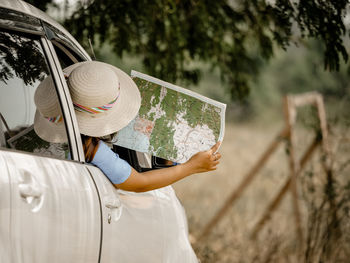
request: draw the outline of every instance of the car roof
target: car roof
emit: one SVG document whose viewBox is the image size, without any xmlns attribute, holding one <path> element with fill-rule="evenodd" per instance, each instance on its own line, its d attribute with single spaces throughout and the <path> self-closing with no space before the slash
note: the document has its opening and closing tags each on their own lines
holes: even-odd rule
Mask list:
<svg viewBox="0 0 350 263">
<path fill-rule="evenodd" d="M 71 41 L 81 49 L 80 51 L 83 52 L 86 57 L 90 58 L 90 57 L 87 53 L 75 39 L 65 28 L 52 18 L 42 11 L 35 7 L 23 1 L 19 0 L 0 0 L 0 7 L 3 8 L 9 9 L 29 15 L 37 18 L 51 25 L 56 28 L 67 36 L 69 39 Z"/>
</svg>

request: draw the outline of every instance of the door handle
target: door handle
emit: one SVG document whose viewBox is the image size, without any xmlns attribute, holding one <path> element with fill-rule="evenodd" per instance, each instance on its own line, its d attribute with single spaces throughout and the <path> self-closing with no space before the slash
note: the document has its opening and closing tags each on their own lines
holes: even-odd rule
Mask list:
<svg viewBox="0 0 350 263">
<path fill-rule="evenodd" d="M 18 186 L 19 195 L 21 196 L 22 200 L 30 206 L 32 212 L 38 212 L 41 208 L 44 202 L 44 189 L 35 176 L 29 171 L 25 169 L 20 169 L 19 173 L 20 171 Z"/>
<path fill-rule="evenodd" d="M 37 198 L 41 197 L 43 193 L 42 189 L 40 189 L 40 187 L 33 185 L 24 183 L 20 183 L 18 186 L 19 192 L 21 196 L 21 197 L 25 198 L 30 197 Z"/>
<path fill-rule="evenodd" d="M 106 199 L 105 202 L 105 206 L 110 209 L 116 209 L 121 207 L 121 201 L 118 199 Z"/>
<path fill-rule="evenodd" d="M 34 175 L 29 171 L 25 169 L 21 169 L 23 170 L 20 170 L 20 175 L 18 185 L 19 192 L 21 196 L 21 197 L 26 198 L 31 197 L 36 198 L 40 198 L 43 194 L 43 189 L 42 187 Z"/>
<path fill-rule="evenodd" d="M 104 199 L 104 205 L 109 209 L 110 209 L 107 214 L 107 220 L 108 224 L 111 224 L 112 220 L 115 221 L 119 220 L 121 216 L 122 212 L 122 204 L 119 198 L 108 198 L 108 197 Z"/>
</svg>

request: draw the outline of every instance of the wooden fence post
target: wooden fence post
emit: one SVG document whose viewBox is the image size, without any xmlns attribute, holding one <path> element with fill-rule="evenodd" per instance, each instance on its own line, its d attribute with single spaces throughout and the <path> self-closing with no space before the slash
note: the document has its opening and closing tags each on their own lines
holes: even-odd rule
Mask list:
<svg viewBox="0 0 350 263">
<path fill-rule="evenodd" d="M 234 190 L 221 208 L 204 228 L 197 241 L 202 240 L 206 238 L 215 225 L 219 222 L 226 213 L 232 204 L 238 199 L 273 153 L 282 140 L 287 139 L 289 156 L 288 157 L 290 174 L 287 180 L 273 200 L 268 206 L 263 215 L 254 228 L 250 236 L 255 239 L 258 233 L 270 217 L 272 212 L 277 208 L 288 190 L 291 191 L 293 204 L 296 233 L 299 240 L 300 247 L 302 250 L 303 238 L 303 232 L 301 224 L 301 215 L 298 201 L 297 184 L 297 178 L 319 144 L 322 139 L 322 149 L 325 155 L 323 165 L 327 175 L 331 174 L 331 168 L 330 151 L 328 143 L 328 136 L 325 110 L 322 95 L 315 92 L 310 92 L 299 95 L 289 95 L 284 98 L 284 107 L 285 127 L 271 143 L 252 168 L 244 177 L 238 187 Z M 296 141 L 293 129 L 296 119 L 297 114 L 296 109 L 298 107 L 310 104 L 316 106 L 318 113 L 318 118 L 320 122 L 320 126 L 322 137 L 317 136 L 304 153 L 300 161 L 296 161 L 295 150 Z"/>
</svg>

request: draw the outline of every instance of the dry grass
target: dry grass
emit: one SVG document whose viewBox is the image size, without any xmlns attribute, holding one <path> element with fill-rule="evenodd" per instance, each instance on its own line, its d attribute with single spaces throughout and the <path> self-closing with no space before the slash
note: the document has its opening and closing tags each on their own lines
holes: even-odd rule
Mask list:
<svg viewBox="0 0 350 263">
<path fill-rule="evenodd" d="M 317 232 L 326 229 L 325 233 L 333 231 L 324 224 L 330 218 L 322 216 L 330 212 L 324 208 L 328 206 L 320 207 L 323 197 L 324 186 L 327 182 L 326 177 L 320 167 L 320 153 L 315 154 L 311 162 L 306 168 L 302 178 L 298 181 L 305 239 L 309 241 L 313 238 L 315 242 L 304 243 L 305 251 L 298 256 L 297 250 L 298 246 L 295 236 L 292 205 L 289 193 L 263 229 L 256 240 L 252 241 L 249 236 L 253 227 L 262 214 L 266 207 L 286 180 L 288 175 L 288 163 L 284 145 L 282 143 L 277 150 L 249 187 L 221 221 L 213 230 L 209 237 L 202 242 L 195 242 L 193 246 L 202 262 L 319 262 L 322 257 L 315 255 L 321 253 L 322 245 L 331 246 L 330 242 L 336 242 L 338 237 L 324 241 L 324 237 L 317 237 L 313 228 L 316 224 L 309 223 L 313 220 L 320 223 Z M 185 208 L 189 223 L 190 234 L 195 237 L 200 234 L 204 226 L 222 205 L 224 201 L 237 186 L 242 179 L 283 126 L 282 123 L 269 126 L 263 124 L 251 123 L 249 124 L 229 124 L 226 128 L 224 141 L 220 151 L 223 157 L 219 169 L 211 173 L 196 175 L 179 182 L 174 185 L 177 194 Z M 343 166 L 341 174 L 350 173 L 344 153 L 348 154 L 347 159 L 350 159 L 350 149 L 349 144 L 338 144 L 336 158 L 344 159 L 336 165 Z M 314 136 L 308 131 L 298 129 L 298 157 Z M 314 257 L 307 257 L 305 252 L 313 253 Z M 340 132 L 341 136 L 348 140 L 349 136 Z M 350 214 L 342 213 L 344 221 Z M 309 191 L 312 187 L 318 191 Z M 347 254 L 342 249 L 339 253 Z M 317 241 L 323 238 L 323 243 Z M 329 259 L 334 256 L 330 255 Z"/>
</svg>

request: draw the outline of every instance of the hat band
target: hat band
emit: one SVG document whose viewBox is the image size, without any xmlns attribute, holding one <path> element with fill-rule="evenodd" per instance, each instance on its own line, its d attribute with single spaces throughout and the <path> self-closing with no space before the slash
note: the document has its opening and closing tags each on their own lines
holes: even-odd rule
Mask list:
<svg viewBox="0 0 350 263">
<path fill-rule="evenodd" d="M 105 105 L 98 107 L 89 107 L 81 105 L 77 103 L 73 103 L 74 105 L 75 110 L 82 112 L 86 112 L 91 114 L 95 114 L 102 113 L 107 111 L 113 107 L 117 101 L 118 97 L 119 99 L 119 93 L 118 96 L 112 101 Z"/>
<path fill-rule="evenodd" d="M 51 122 L 56 123 L 57 123 L 61 122 L 63 119 L 64 118 L 60 115 L 59 115 L 55 117 L 47 117 L 45 118 Z"/>
</svg>

